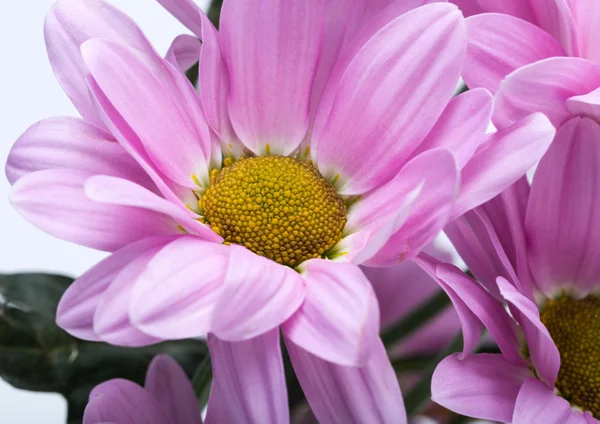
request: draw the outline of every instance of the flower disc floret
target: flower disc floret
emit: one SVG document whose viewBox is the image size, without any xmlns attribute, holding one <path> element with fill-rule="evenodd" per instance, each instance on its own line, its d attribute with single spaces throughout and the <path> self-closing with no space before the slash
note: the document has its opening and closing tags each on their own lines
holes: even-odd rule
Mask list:
<svg viewBox="0 0 600 424">
<path fill-rule="evenodd" d="M 287 266 L 295 266 L 308 259 L 320 257 L 340 240 L 346 221 L 346 205 L 330 182 L 321 176 L 311 163 L 284 156 L 265 156 L 244 158 L 212 173 L 210 185 L 199 202 L 207 223 L 228 242 L 242 245 L 255 253 Z"/>
<path fill-rule="evenodd" d="M 592 412 L 596 418 L 600 418 L 600 298 L 592 295 L 580 300 L 565 296 L 550 301 L 542 308 L 541 319 L 550 333 L 560 353 L 561 363 L 558 377 L 555 384 L 561 395 L 579 408 Z"/>
</svg>

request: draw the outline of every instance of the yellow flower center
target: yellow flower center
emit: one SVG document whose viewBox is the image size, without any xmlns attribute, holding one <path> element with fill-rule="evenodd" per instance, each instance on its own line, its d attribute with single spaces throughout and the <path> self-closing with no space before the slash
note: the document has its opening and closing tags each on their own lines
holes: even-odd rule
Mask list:
<svg viewBox="0 0 600 424">
<path fill-rule="evenodd" d="M 207 223 L 228 242 L 242 245 L 257 254 L 271 259 L 281 264 L 293 267 L 308 259 L 320 257 L 340 240 L 346 221 L 346 206 L 333 187 L 310 163 L 283 156 L 265 156 L 241 159 L 212 173 L 210 185 L 199 202 Z"/>
<path fill-rule="evenodd" d="M 558 377 L 555 385 L 561 395 L 577 407 L 591 412 L 596 418 L 600 418 L 600 298 L 591 295 L 579 300 L 564 295 L 545 304 L 541 312 L 541 319 L 547 328 L 555 343 L 560 353 L 561 363 Z"/>
</svg>

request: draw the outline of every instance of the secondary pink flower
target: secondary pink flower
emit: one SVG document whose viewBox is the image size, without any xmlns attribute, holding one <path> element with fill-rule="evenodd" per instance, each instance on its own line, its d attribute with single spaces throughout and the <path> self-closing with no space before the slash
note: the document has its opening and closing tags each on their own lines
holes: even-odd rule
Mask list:
<svg viewBox="0 0 600 424">
<path fill-rule="evenodd" d="M 90 394 L 90 398 L 84 414 L 83 424 L 98 424 L 107 423 L 130 424 L 202 424 L 201 412 L 191 384 L 184 372 L 173 359 L 165 355 L 161 355 L 154 358 L 148 369 L 144 388 L 130 381 L 121 379 L 114 379 L 101 384 L 95 387 Z M 211 414 L 217 414 L 216 409 L 220 409 L 220 405 L 210 404 Z"/>
<path fill-rule="evenodd" d="M 397 1 L 377 13 L 361 1 L 348 8 L 325 7 L 321 1 L 225 0 L 219 33 L 191 1 L 163 1 L 202 41 L 202 48 L 193 37 L 178 37 L 165 61 L 154 50 L 137 27 L 122 13 L 101 1 L 58 0 L 48 16 L 45 29 L 50 59 L 61 84 L 85 119 L 55 118 L 35 124 L 16 142 L 6 165 L 14 206 L 35 225 L 61 238 L 114 253 L 78 279 L 68 290 L 59 305 L 58 323 L 77 337 L 133 346 L 208 334 L 217 396 L 224 392 L 234 422 L 287 422 L 289 418 L 279 339 L 281 328 L 300 382 L 319 421 L 400 422 L 405 415 L 397 382 L 379 337 L 379 311 L 373 289 L 357 264 L 390 265 L 413 257 L 453 218 L 493 197 L 524 174 L 546 150 L 555 130 L 542 114 L 532 114 L 482 142 L 492 108 L 490 93 L 477 89 L 450 100 L 466 54 L 466 34 L 462 14 L 451 4 Z M 199 95 L 180 71 L 197 52 L 200 62 Z"/>
<path fill-rule="evenodd" d="M 483 87 L 495 93 L 504 77 L 521 67 L 543 59 L 559 56 L 581 57 L 600 64 L 600 51 L 597 47 L 600 42 L 600 32 L 596 30 L 600 24 L 600 3 L 596 0 L 451 0 L 460 6 L 465 15 L 470 17 L 466 19 L 469 37 L 469 45 L 463 77 L 469 88 Z"/>
</svg>

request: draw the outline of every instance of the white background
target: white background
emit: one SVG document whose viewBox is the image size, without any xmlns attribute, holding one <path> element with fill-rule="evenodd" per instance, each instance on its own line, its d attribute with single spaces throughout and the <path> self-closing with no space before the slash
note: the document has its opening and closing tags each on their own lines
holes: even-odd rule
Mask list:
<svg viewBox="0 0 600 424">
<path fill-rule="evenodd" d="M 81 273 L 105 255 L 99 252 L 59 240 L 38 230 L 13 211 L 9 203 L 10 187 L 4 176 L 4 164 L 12 143 L 31 125 L 38 120 L 59 115 L 70 115 L 77 116 L 77 112 L 54 78 L 47 58 L 43 36 L 43 19 L 54 0 L 1 0 L 0 5 L 0 160 L 2 171 L 0 175 L 0 273 L 31 271 L 42 271 L 55 272 L 75 276 Z M 0 380 L 0 424 L 64 424 L 66 417 L 66 404 L 60 395 L 35 393 L 17 390 Z M 161 54 L 166 52 L 172 39 L 177 35 L 188 31 L 154 0 L 106 0 L 120 8 L 135 20 Z M 197 0 L 204 7 L 208 0 Z"/>
</svg>

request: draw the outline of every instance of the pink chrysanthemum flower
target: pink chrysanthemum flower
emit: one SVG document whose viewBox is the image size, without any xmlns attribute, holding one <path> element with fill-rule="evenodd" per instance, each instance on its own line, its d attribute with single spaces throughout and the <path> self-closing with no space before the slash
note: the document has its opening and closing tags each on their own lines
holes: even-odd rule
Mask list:
<svg viewBox="0 0 600 424">
<path fill-rule="evenodd" d="M 48 15 L 45 31 L 51 63 L 58 78 L 85 120 L 57 117 L 34 125 L 16 142 L 6 165 L 14 206 L 37 227 L 67 240 L 114 253 L 78 279 L 68 290 L 59 305 L 58 324 L 77 337 L 131 346 L 208 334 L 216 391 L 225 395 L 234 422 L 283 423 L 289 421 L 279 336 L 282 330 L 295 370 L 316 416 L 322 422 L 403 422 L 404 412 L 399 387 L 379 337 L 379 311 L 373 289 L 357 265 L 390 265 L 415 256 L 449 220 L 493 197 L 522 176 L 546 151 L 555 131 L 543 114 L 532 114 L 503 131 L 484 138 L 492 107 L 491 95 L 482 88 L 451 99 L 467 51 L 464 18 L 454 5 L 419 1 L 327 3 L 316 0 L 225 0 L 219 33 L 190 0 L 161 2 L 202 39 L 179 37 L 164 61 L 129 18 L 100 0 L 59 0 Z M 178 68 L 191 65 L 194 55 L 200 59 L 199 95 Z"/>
<path fill-rule="evenodd" d="M 173 359 L 166 355 L 160 355 L 153 359 L 148 369 L 145 384 L 143 388 L 133 382 L 122 379 L 114 379 L 98 385 L 91 391 L 89 402 L 84 412 L 83 424 L 103 424 L 107 423 L 130 424 L 202 424 L 201 412 L 192 386 L 185 373 Z M 220 405 L 211 403 L 207 417 L 217 416 L 223 412 Z"/>
</svg>

